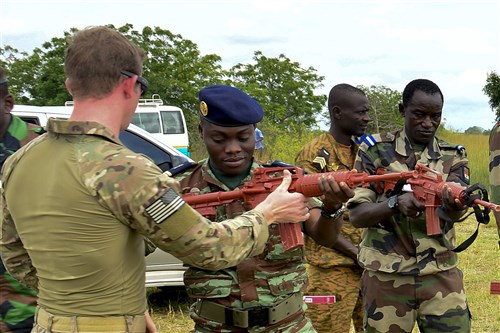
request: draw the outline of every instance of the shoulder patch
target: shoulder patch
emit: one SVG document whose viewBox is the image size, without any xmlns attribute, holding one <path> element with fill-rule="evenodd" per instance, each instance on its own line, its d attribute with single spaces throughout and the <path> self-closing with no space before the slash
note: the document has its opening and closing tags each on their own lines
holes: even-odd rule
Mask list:
<svg viewBox="0 0 500 333">
<path fill-rule="evenodd" d="M 197 163 L 193 161 L 187 161 L 165 171 L 165 175 L 166 173 L 169 177 L 173 177 L 191 168 L 192 167 L 197 165 Z"/>
<path fill-rule="evenodd" d="M 365 133 L 360 137 L 354 137 L 353 141 L 357 144 L 359 145 L 364 142 L 366 144 L 370 147 L 374 146 L 376 143 L 377 142 L 375 137 L 373 135 L 369 135 Z"/>
<path fill-rule="evenodd" d="M 329 163 L 330 153 L 323 147 L 317 152 L 316 156 L 312 162 L 313 167 L 317 169 L 317 170 L 321 172 L 325 171 Z"/>
<path fill-rule="evenodd" d="M 147 207 L 146 206 L 145 210 L 151 217 L 155 223 L 160 224 L 163 222 L 180 209 L 186 202 L 180 197 L 176 191 L 170 188 L 157 200 Z"/>
</svg>

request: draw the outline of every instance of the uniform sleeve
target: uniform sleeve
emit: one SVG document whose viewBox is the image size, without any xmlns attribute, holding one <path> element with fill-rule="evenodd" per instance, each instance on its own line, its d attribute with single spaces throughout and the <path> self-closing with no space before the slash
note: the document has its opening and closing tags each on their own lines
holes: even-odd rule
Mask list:
<svg viewBox="0 0 500 333">
<path fill-rule="evenodd" d="M 489 141 L 489 169 L 490 173 L 489 176 L 489 180 L 491 188 L 491 202 L 498 204 L 500 204 L 500 123 L 497 123 L 493 128 L 490 134 Z"/>
<path fill-rule="evenodd" d="M 460 151 L 456 151 L 455 155 L 452 160 L 452 165 L 450 169 L 449 173 L 446 179 L 447 182 L 455 182 L 461 184 L 462 186 L 466 186 L 470 185 L 470 170 L 468 166 L 468 161 L 465 150 Z"/>
<path fill-rule="evenodd" d="M 36 270 L 33 266 L 30 258 L 19 236 L 14 223 L 7 206 L 4 196 L 3 189 L 0 189 L 1 195 L 0 199 L 2 208 L 1 228 L 0 249 L 1 257 L 9 274 L 25 286 L 31 289 L 38 290 L 38 279 L 36 275 Z"/>
<path fill-rule="evenodd" d="M 179 183 L 161 172 L 154 163 L 144 156 L 122 154 L 113 158 L 108 158 L 106 172 L 101 172 L 100 179 L 94 179 L 92 187 L 97 189 L 99 200 L 111 210 L 118 219 L 146 237 L 161 249 L 173 255 L 187 264 L 209 270 L 216 270 L 234 266 L 245 258 L 259 254 L 263 251 L 269 235 L 267 221 L 261 213 L 251 210 L 236 218 L 219 223 L 213 223 L 203 217 L 186 203 L 178 193 Z M 96 175 L 92 170 L 88 170 L 89 175 Z"/>
</svg>

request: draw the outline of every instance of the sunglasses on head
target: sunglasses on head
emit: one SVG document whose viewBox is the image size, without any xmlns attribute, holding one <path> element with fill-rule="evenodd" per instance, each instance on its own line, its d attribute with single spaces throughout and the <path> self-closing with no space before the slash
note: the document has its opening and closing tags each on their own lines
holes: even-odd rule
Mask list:
<svg viewBox="0 0 500 333">
<path fill-rule="evenodd" d="M 121 70 L 121 74 L 126 76 L 130 78 L 137 76 L 137 83 L 139 83 L 141 88 L 141 96 L 143 96 L 148 90 L 149 85 L 147 80 L 143 77 L 131 72 L 125 70 Z"/>
</svg>

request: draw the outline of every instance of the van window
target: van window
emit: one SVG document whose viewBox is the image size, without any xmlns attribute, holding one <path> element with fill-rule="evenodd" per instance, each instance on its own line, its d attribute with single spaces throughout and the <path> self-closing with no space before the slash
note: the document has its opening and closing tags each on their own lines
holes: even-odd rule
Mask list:
<svg viewBox="0 0 500 333">
<path fill-rule="evenodd" d="M 20 116 L 21 119 L 26 122 L 29 123 L 37 125 L 41 125 L 40 120 L 38 117 L 34 116 Z"/>
<path fill-rule="evenodd" d="M 161 111 L 160 113 L 162 118 L 163 130 L 163 134 L 183 134 L 185 131 L 184 125 L 182 121 L 182 116 L 180 111 Z"/>
<path fill-rule="evenodd" d="M 160 121 L 159 116 L 156 112 L 154 113 L 140 113 L 136 112 L 133 117 L 132 122 L 134 125 L 138 126 L 147 131 L 150 133 L 161 133 L 160 126 Z"/>
<path fill-rule="evenodd" d="M 127 147 L 134 152 L 146 155 L 154 161 L 154 163 L 160 167 L 162 171 L 165 171 L 182 162 L 183 161 L 174 161 L 172 160 L 179 157 L 170 155 L 165 151 L 158 147 L 154 145 L 150 142 L 139 136 L 131 132 L 125 130 L 125 131 L 120 132 L 119 137 L 120 141 Z"/>
</svg>

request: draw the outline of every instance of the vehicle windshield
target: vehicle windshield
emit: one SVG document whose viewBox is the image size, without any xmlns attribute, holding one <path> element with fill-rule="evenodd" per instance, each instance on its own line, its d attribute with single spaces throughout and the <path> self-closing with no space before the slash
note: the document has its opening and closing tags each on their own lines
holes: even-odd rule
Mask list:
<svg viewBox="0 0 500 333">
<path fill-rule="evenodd" d="M 166 134 L 183 134 L 185 131 L 182 120 L 182 116 L 180 111 L 161 111 L 162 122 L 163 126 L 163 133 Z"/>
</svg>

